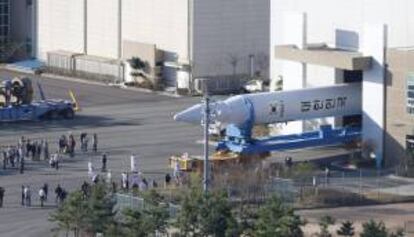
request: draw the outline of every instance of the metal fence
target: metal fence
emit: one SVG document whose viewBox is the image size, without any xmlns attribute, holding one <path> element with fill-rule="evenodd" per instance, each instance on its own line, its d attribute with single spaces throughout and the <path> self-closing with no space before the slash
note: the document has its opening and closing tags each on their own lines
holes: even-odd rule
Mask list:
<svg viewBox="0 0 414 237">
<path fill-rule="evenodd" d="M 64 51 L 53 51 L 47 53 L 47 66 L 45 69 L 46 72 L 67 76 L 80 77 L 87 79 L 89 79 L 106 82 L 107 83 L 112 83 L 124 81 L 124 64 L 119 60 L 92 56 L 70 52 Z"/>
<path fill-rule="evenodd" d="M 143 210 L 149 206 L 143 198 L 129 194 L 125 194 L 117 193 L 116 196 L 116 207 L 115 205 L 116 210 L 122 210 L 127 208 L 135 210 Z M 171 218 L 175 218 L 180 210 L 180 206 L 175 204 L 169 203 L 162 203 L 159 205 L 165 205 L 167 208 L 169 215 Z"/>
</svg>

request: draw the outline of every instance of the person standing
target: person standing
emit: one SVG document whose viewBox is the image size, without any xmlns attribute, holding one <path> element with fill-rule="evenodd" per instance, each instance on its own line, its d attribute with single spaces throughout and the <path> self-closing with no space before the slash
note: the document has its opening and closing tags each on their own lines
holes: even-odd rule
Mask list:
<svg viewBox="0 0 414 237">
<path fill-rule="evenodd" d="M 88 151 L 87 150 L 87 148 L 85 146 L 87 137 L 87 133 L 83 132 L 81 132 L 80 136 L 81 150 L 84 152 Z"/>
<path fill-rule="evenodd" d="M 44 204 L 46 197 L 45 192 L 43 188 L 44 187 L 40 188 L 39 193 L 40 206 L 43 207 L 44 205 Z"/>
<path fill-rule="evenodd" d="M 18 162 L 21 162 L 22 159 L 24 159 L 24 149 L 22 145 L 19 145 L 18 148 Z"/>
<path fill-rule="evenodd" d="M 51 167 L 51 168 L 55 168 L 57 171 L 59 168 L 59 155 L 58 153 L 54 153 L 52 156 L 52 157 L 49 162 L 49 163 Z"/>
<path fill-rule="evenodd" d="M 26 143 L 26 151 L 25 149 L 26 153 L 26 157 L 29 157 L 29 155 L 31 151 L 31 142 L 29 138 Z"/>
<path fill-rule="evenodd" d="M 6 170 L 7 166 L 7 152 L 4 150 L 2 151 L 3 155 L 3 170 Z"/>
<path fill-rule="evenodd" d="M 32 206 L 31 205 L 31 193 L 30 188 L 29 186 L 25 186 L 24 191 L 25 206 L 28 207 Z"/>
<path fill-rule="evenodd" d="M 37 141 L 34 141 L 32 145 L 31 146 L 31 157 L 32 161 L 36 160 L 37 158 L 37 152 L 36 154 L 37 150 Z"/>
<path fill-rule="evenodd" d="M 169 187 L 171 180 L 171 176 L 168 172 L 165 176 L 165 188 Z"/>
<path fill-rule="evenodd" d="M 24 157 L 21 157 L 19 167 L 20 174 L 23 174 L 24 172 L 24 165 L 25 161 Z"/>
<path fill-rule="evenodd" d="M 106 181 L 108 185 L 109 183 L 109 186 L 112 182 L 112 175 L 111 170 L 108 170 L 107 174 L 106 175 Z"/>
<path fill-rule="evenodd" d="M 21 205 L 24 206 L 25 206 L 25 195 L 24 190 L 25 192 L 25 187 L 23 184 L 21 187 Z"/>
<path fill-rule="evenodd" d="M 42 140 L 41 142 L 37 143 L 36 150 L 36 159 L 40 161 L 41 157 L 43 142 Z"/>
<path fill-rule="evenodd" d="M 121 179 L 122 184 L 122 188 L 125 190 L 128 190 L 129 188 L 128 178 L 128 174 L 125 172 L 123 172 L 121 176 L 122 176 L 122 181 Z"/>
<path fill-rule="evenodd" d="M 46 183 L 45 182 L 42 188 L 44 191 L 45 195 L 45 199 L 47 202 L 48 196 L 48 184 Z"/>
<path fill-rule="evenodd" d="M 5 188 L 4 188 L 0 186 L 0 208 L 4 207 L 3 206 L 3 203 L 5 191 Z"/>
<path fill-rule="evenodd" d="M 68 144 L 69 148 L 69 151 L 70 157 L 74 157 L 75 152 L 76 142 L 74 137 L 72 133 L 70 133 L 69 138 Z"/>
<path fill-rule="evenodd" d="M 88 164 L 88 176 L 91 177 L 94 175 L 94 169 L 93 165 L 91 161 L 89 161 Z"/>
<path fill-rule="evenodd" d="M 102 163 L 101 172 L 105 172 L 106 171 L 107 163 L 107 154 L 105 153 L 103 153 L 102 158 Z"/>
<path fill-rule="evenodd" d="M 98 140 L 97 134 L 95 133 L 94 132 L 92 139 L 92 141 L 93 145 L 92 143 L 93 148 L 92 148 L 95 153 L 97 152 Z"/>
<path fill-rule="evenodd" d="M 84 199 L 88 198 L 89 196 L 90 191 L 89 193 L 90 188 L 89 185 L 85 180 L 81 187 L 81 190 L 83 194 Z"/>
<path fill-rule="evenodd" d="M 63 190 L 62 188 L 59 183 L 55 189 L 55 193 L 56 197 L 55 201 L 59 206 L 59 202 L 61 199 L 61 197 Z"/>
<path fill-rule="evenodd" d="M 49 160 L 49 154 L 50 156 L 49 151 L 49 147 L 48 142 L 46 139 L 43 144 L 43 150 L 44 160 Z"/>
</svg>

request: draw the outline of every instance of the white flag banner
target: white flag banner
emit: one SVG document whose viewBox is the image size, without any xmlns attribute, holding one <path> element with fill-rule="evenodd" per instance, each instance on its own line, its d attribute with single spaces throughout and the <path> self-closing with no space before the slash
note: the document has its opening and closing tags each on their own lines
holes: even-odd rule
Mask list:
<svg viewBox="0 0 414 237">
<path fill-rule="evenodd" d="M 138 169 L 138 159 L 137 155 L 133 154 L 132 154 L 130 158 L 131 172 L 136 172 L 140 171 Z"/>
</svg>

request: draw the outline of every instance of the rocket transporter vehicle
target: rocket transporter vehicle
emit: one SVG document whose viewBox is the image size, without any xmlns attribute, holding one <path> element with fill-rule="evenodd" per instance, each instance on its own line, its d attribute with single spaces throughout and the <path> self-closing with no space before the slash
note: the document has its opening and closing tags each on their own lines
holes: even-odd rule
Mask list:
<svg viewBox="0 0 414 237">
<path fill-rule="evenodd" d="M 304 120 L 328 117 L 332 117 L 358 115 L 362 112 L 361 100 L 362 96 L 360 83 L 351 83 L 349 84 L 340 84 L 331 86 L 284 91 L 259 93 L 233 96 L 223 101 L 214 102 L 210 104 L 211 114 L 212 120 L 227 125 L 226 132 L 226 138 L 219 143 L 218 149 L 228 149 L 235 152 L 264 152 L 281 149 L 290 149 L 321 145 L 326 145 L 347 142 L 357 139 L 361 135 L 360 128 L 348 128 L 334 129 L 330 126 L 322 126 L 320 131 L 291 135 L 280 136 L 263 139 L 258 139 L 252 138 L 251 131 L 254 125 L 282 123 L 298 120 Z M 203 117 L 204 109 L 204 104 L 197 104 L 175 115 L 174 120 L 188 123 L 199 124 Z"/>
<path fill-rule="evenodd" d="M 49 119 L 60 119 L 58 118 L 73 119 L 76 110 L 75 101 L 71 101 L 59 99 L 46 99 L 40 84 L 38 84 L 41 100 L 35 101 L 33 98 L 34 91 L 32 81 L 28 78 L 13 78 L 15 79 L 0 81 L 0 122 L 8 122 L 23 121 Z"/>
</svg>

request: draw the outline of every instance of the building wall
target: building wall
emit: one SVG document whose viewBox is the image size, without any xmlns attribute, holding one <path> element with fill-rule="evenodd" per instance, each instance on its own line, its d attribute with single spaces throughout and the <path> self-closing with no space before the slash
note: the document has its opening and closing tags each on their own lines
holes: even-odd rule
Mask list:
<svg viewBox="0 0 414 237">
<path fill-rule="evenodd" d="M 345 1 L 315 0 L 311 1 L 305 0 L 272 0 L 272 17 L 275 18 L 272 30 L 274 35 L 274 40 L 273 44 L 280 44 L 283 37 L 283 18 L 276 16 L 281 16 L 283 12 L 305 12 L 307 15 L 307 43 L 318 43 L 325 42 L 333 46 L 358 50 L 363 39 L 363 33 L 364 25 L 372 23 L 380 24 L 384 23 L 388 25 L 388 47 L 404 47 L 414 45 L 414 15 L 411 14 L 411 10 L 414 6 L 414 1 L 406 0 L 402 0 L 397 4 L 392 0 L 349 0 Z M 334 82 L 332 69 L 327 70 L 322 68 L 313 70 L 319 74 L 319 80 L 322 80 Z M 281 70 L 275 61 L 272 62 L 272 78 L 275 78 Z M 307 83 L 311 85 L 320 83 L 312 77 Z"/>
<path fill-rule="evenodd" d="M 110 58 L 120 58 L 120 54 L 119 19 L 119 0 L 87 0 L 87 53 L 91 55 Z"/>
<path fill-rule="evenodd" d="M 37 5 L 38 20 L 37 27 L 37 57 L 41 60 L 46 60 L 48 51 L 64 50 L 82 54 L 84 50 L 84 0 L 38 0 Z"/>
<path fill-rule="evenodd" d="M 125 40 L 148 44 L 155 44 L 158 50 L 163 51 L 165 61 L 175 61 L 185 63 L 189 63 L 188 53 L 189 39 L 188 14 L 189 8 L 188 4 L 189 0 L 176 0 L 172 1 L 160 0 L 122 0 L 122 37 Z M 176 69 L 165 67 L 163 75 L 168 85 L 175 86 L 176 74 Z"/>
<path fill-rule="evenodd" d="M 387 52 L 388 71 L 387 75 L 386 94 L 387 101 L 386 106 L 386 126 L 387 130 L 385 138 L 385 156 L 389 159 L 385 159 L 386 165 L 398 164 L 399 159 L 405 156 L 406 140 L 406 135 L 414 135 L 414 115 L 412 115 L 407 112 L 407 90 L 406 88 L 408 75 L 414 73 L 414 51 L 410 50 L 400 50 L 392 49 Z"/>
<path fill-rule="evenodd" d="M 193 46 L 194 50 L 193 54 L 194 72 L 195 77 L 209 76 L 232 75 L 233 73 L 232 59 L 237 59 L 236 74 L 240 74 L 249 73 L 249 54 L 256 55 L 256 70 L 261 70 L 264 76 L 268 76 L 269 45 L 270 39 L 270 0 L 211 0 L 207 1 L 203 0 L 194 0 L 193 25 Z"/>
<path fill-rule="evenodd" d="M 9 0 L 0 0 L 0 42 L 5 42 L 9 39 L 10 31 L 10 4 Z"/>
</svg>

